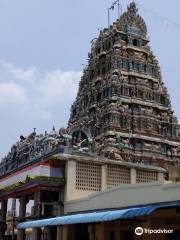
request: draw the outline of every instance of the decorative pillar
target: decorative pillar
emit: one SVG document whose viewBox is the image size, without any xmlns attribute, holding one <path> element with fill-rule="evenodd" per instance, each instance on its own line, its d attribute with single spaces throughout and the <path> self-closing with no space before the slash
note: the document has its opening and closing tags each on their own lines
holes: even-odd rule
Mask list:
<svg viewBox="0 0 180 240">
<path fill-rule="evenodd" d="M 44 227 L 44 231 L 43 231 L 46 237 L 45 240 L 48 239 L 46 240 L 51 240 L 51 231 L 50 227 Z"/>
<path fill-rule="evenodd" d="M 15 238 L 15 224 L 16 210 L 16 198 L 13 198 L 12 201 L 11 212 L 12 210 L 12 240 L 16 239 Z"/>
<path fill-rule="evenodd" d="M 8 200 L 7 202 L 7 200 L 3 200 L 2 202 L 1 200 L 1 207 L 0 222 L 0 240 L 5 240 L 6 223 L 7 205 Z"/>
<path fill-rule="evenodd" d="M 63 226 L 57 226 L 57 240 L 63 240 Z"/>
<path fill-rule="evenodd" d="M 25 196 L 21 196 L 19 202 L 20 202 L 19 209 L 19 217 L 20 221 L 24 221 L 26 216 L 26 198 Z M 18 229 L 17 234 L 17 240 L 24 240 L 25 238 L 25 229 Z"/>
<path fill-rule="evenodd" d="M 41 234 L 42 232 L 40 228 L 33 228 L 32 233 L 32 240 L 41 240 Z"/>
<path fill-rule="evenodd" d="M 164 178 L 164 173 L 163 172 L 159 172 L 158 175 L 158 182 L 163 184 L 164 182 L 165 176 Z"/>
<path fill-rule="evenodd" d="M 104 223 L 97 223 L 95 226 L 95 239 L 101 240 L 105 239 L 105 238 Z"/>
<path fill-rule="evenodd" d="M 65 201 L 73 200 L 75 195 L 76 187 L 76 161 L 67 161 L 66 164 L 66 182 L 65 197 Z"/>
<path fill-rule="evenodd" d="M 101 190 L 103 191 L 107 189 L 107 165 L 102 165 L 101 168 Z"/>
<path fill-rule="evenodd" d="M 56 240 L 57 236 L 58 236 L 57 233 L 57 227 L 53 226 L 47 226 L 43 228 L 43 231 L 41 227 L 42 233 L 40 234 L 42 234 L 41 238 L 44 240 Z"/>
<path fill-rule="evenodd" d="M 41 215 L 41 204 L 40 206 L 41 202 L 41 194 L 39 190 L 37 191 L 35 191 L 34 196 L 34 204 L 35 218 L 40 219 Z"/>
<path fill-rule="evenodd" d="M 40 205 L 41 201 L 41 195 L 40 190 L 38 190 L 34 192 L 34 211 L 35 217 L 36 219 L 40 219 L 41 217 L 41 209 Z M 41 234 L 42 232 L 40 228 L 33 228 L 32 233 L 32 240 L 40 240 L 41 238 Z"/>
<path fill-rule="evenodd" d="M 64 213 L 64 190 L 62 190 L 59 192 L 58 201 L 59 204 L 58 209 L 58 216 L 62 216 Z"/>
<path fill-rule="evenodd" d="M 68 240 L 68 225 L 64 226 L 66 225 L 62 226 L 62 240 Z"/>
<path fill-rule="evenodd" d="M 136 169 L 132 168 L 130 170 L 130 178 L 131 184 L 136 184 Z"/>
<path fill-rule="evenodd" d="M 89 240 L 95 240 L 95 229 L 93 224 L 92 224 L 88 225 L 88 226 Z"/>
</svg>

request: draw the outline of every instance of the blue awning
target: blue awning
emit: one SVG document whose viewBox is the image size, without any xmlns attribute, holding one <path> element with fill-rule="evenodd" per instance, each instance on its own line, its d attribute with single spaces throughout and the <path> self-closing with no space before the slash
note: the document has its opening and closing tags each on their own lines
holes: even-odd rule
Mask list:
<svg viewBox="0 0 180 240">
<path fill-rule="evenodd" d="M 97 212 L 82 213 L 52 218 L 45 219 L 41 220 L 31 221 L 20 223 L 17 228 L 21 229 L 32 228 L 43 227 L 48 226 L 65 225 L 76 224 L 89 223 L 102 222 L 116 220 L 121 219 L 125 219 L 143 216 L 148 215 L 159 209 L 164 208 L 168 208 L 173 207 L 180 206 L 180 202 L 174 202 L 176 203 L 172 203 L 149 205 L 131 208 L 122 209 L 118 210 L 112 210 Z"/>
</svg>

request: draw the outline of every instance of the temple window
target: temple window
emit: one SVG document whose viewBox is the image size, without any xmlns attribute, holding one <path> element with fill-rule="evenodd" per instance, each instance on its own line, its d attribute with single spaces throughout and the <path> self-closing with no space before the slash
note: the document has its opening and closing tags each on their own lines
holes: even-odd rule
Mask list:
<svg viewBox="0 0 180 240">
<path fill-rule="evenodd" d="M 167 98 L 165 98 L 165 105 L 169 106 L 170 102 L 171 101 Z"/>
<path fill-rule="evenodd" d="M 155 75 L 155 71 L 154 67 L 152 67 L 151 71 L 153 78 Z"/>
<path fill-rule="evenodd" d="M 103 93 L 103 97 L 107 97 L 108 93 L 107 89 L 104 89 Z"/>
<path fill-rule="evenodd" d="M 106 50 L 105 45 L 104 43 L 103 46 L 103 50 Z"/>
<path fill-rule="evenodd" d="M 84 106 L 86 107 L 88 104 L 89 100 L 88 96 L 85 96 L 84 99 Z"/>
<path fill-rule="evenodd" d="M 140 41 L 137 39 L 133 39 L 133 43 L 132 41 L 133 45 L 134 46 L 139 47 L 140 45 Z"/>
<path fill-rule="evenodd" d="M 161 104 L 165 104 L 165 97 L 161 95 Z"/>
<path fill-rule="evenodd" d="M 142 71 L 146 73 L 147 69 L 147 68 L 146 64 L 143 64 L 142 62 L 141 67 Z"/>
<path fill-rule="evenodd" d="M 147 65 L 145 63 L 144 68 L 144 72 L 147 73 Z"/>
<path fill-rule="evenodd" d="M 94 72 L 92 71 L 90 75 L 90 79 L 91 81 L 94 77 Z"/>
<path fill-rule="evenodd" d="M 160 96 L 158 94 L 154 94 L 154 99 L 156 102 L 160 102 Z"/>
<path fill-rule="evenodd" d="M 123 68 L 123 60 L 121 59 L 118 64 L 121 69 Z"/>
<path fill-rule="evenodd" d="M 106 69 L 107 68 L 103 67 L 101 72 L 103 73 L 101 74 L 105 74 L 106 73 Z"/>
<path fill-rule="evenodd" d="M 151 93 L 149 92 L 146 93 L 146 98 L 149 100 L 151 100 Z"/>
<path fill-rule="evenodd" d="M 108 97 L 111 97 L 112 95 L 112 87 L 109 87 L 108 90 Z"/>
<path fill-rule="evenodd" d="M 126 42 L 127 42 L 127 37 L 123 35 L 122 34 L 121 39 Z"/>
<path fill-rule="evenodd" d="M 140 63 L 140 71 L 144 71 L 144 64 L 142 63 Z"/>
<path fill-rule="evenodd" d="M 135 142 L 136 148 L 139 148 L 137 149 L 142 150 L 144 146 L 144 144 L 142 140 L 136 140 L 136 144 Z"/>
<path fill-rule="evenodd" d="M 124 69 L 128 70 L 129 68 L 129 61 L 126 59 L 122 59 L 120 62 L 120 66 L 123 70 Z"/>
<path fill-rule="evenodd" d="M 134 97 L 135 96 L 135 92 L 133 88 L 132 90 L 130 87 L 129 91 L 129 95 L 130 97 Z"/>
<path fill-rule="evenodd" d="M 159 73 L 157 68 L 155 68 L 154 72 L 154 76 L 157 77 L 158 77 Z"/>
<path fill-rule="evenodd" d="M 76 109 L 73 109 L 72 114 L 73 112 L 73 116 L 71 117 L 75 117 L 76 115 Z"/>
<path fill-rule="evenodd" d="M 140 67 L 140 63 L 137 63 L 137 70 L 140 71 L 141 70 Z"/>
<path fill-rule="evenodd" d="M 81 112 L 83 109 L 83 103 L 82 101 L 79 105 L 79 111 Z"/>
<path fill-rule="evenodd" d="M 132 104 L 128 104 L 128 111 L 130 114 L 133 110 Z"/>
<path fill-rule="evenodd" d="M 132 67 L 133 71 L 135 67 L 135 64 L 133 60 L 132 62 Z"/>
<path fill-rule="evenodd" d="M 107 49 L 108 51 L 111 47 L 111 42 L 109 41 L 107 45 Z"/>
<path fill-rule="evenodd" d="M 137 124 L 138 129 L 141 130 L 142 126 L 140 125 L 142 125 L 141 120 L 142 119 L 138 119 Z"/>
<path fill-rule="evenodd" d="M 176 126 L 176 136 L 180 136 L 180 127 L 178 126 Z"/>
<path fill-rule="evenodd" d="M 127 96 L 129 95 L 129 89 L 125 87 L 124 90 L 124 95 Z"/>
<path fill-rule="evenodd" d="M 111 63 L 109 62 L 107 66 L 107 69 L 108 71 L 111 70 Z"/>
<path fill-rule="evenodd" d="M 137 62 L 135 62 L 135 70 L 139 72 L 140 70 L 140 64 Z"/>
<path fill-rule="evenodd" d="M 120 94 L 123 95 L 124 93 L 124 89 L 123 91 L 124 87 L 122 85 L 120 88 Z"/>
<path fill-rule="evenodd" d="M 101 99 L 101 93 L 98 93 L 97 96 L 97 101 L 98 103 Z"/>
<path fill-rule="evenodd" d="M 143 98 L 143 91 L 139 90 L 138 91 L 137 95 L 139 98 Z"/>
<path fill-rule="evenodd" d="M 158 74 L 157 69 L 153 66 L 149 66 L 148 68 L 148 72 L 152 77 L 156 77 Z"/>
</svg>

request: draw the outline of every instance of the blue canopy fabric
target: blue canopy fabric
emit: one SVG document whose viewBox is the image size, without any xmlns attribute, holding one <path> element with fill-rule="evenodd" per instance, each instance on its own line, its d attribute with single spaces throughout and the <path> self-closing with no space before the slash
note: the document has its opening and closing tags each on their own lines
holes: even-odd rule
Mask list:
<svg viewBox="0 0 180 240">
<path fill-rule="evenodd" d="M 17 228 L 20 229 L 32 228 L 36 228 L 48 226 L 66 225 L 75 224 L 89 223 L 102 222 L 116 220 L 121 219 L 125 219 L 149 215 L 155 211 L 162 208 L 166 208 L 180 206 L 180 202 L 177 202 L 173 203 L 166 203 L 161 204 L 149 205 L 131 208 L 122 209 L 118 210 L 110 210 L 98 212 L 80 213 L 78 214 L 68 215 L 52 218 L 45 219 L 41 220 L 31 221 L 25 222 L 18 224 Z"/>
</svg>

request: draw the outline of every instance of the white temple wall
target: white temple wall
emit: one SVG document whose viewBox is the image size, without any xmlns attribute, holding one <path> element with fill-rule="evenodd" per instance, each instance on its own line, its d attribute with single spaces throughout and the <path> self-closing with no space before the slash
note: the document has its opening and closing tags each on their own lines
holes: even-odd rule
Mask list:
<svg viewBox="0 0 180 240">
<path fill-rule="evenodd" d="M 158 172 L 157 169 L 149 169 L 148 167 L 142 166 L 137 167 L 133 166 L 128 167 L 117 163 L 106 163 L 92 162 L 84 160 L 84 161 L 73 160 L 69 160 L 66 164 L 66 176 L 65 197 L 65 201 L 68 201 L 83 198 L 89 196 L 90 194 L 99 192 L 116 187 L 139 183 L 164 183 L 164 172 Z"/>
<path fill-rule="evenodd" d="M 61 169 L 57 167 L 53 167 L 49 165 L 45 164 L 40 165 L 35 164 L 33 165 L 28 167 L 11 174 L 8 176 L 7 176 L 0 180 L 0 189 L 11 185 L 19 182 L 25 180 L 28 175 L 31 176 L 37 176 L 54 177 L 62 177 L 62 173 Z"/>
</svg>

